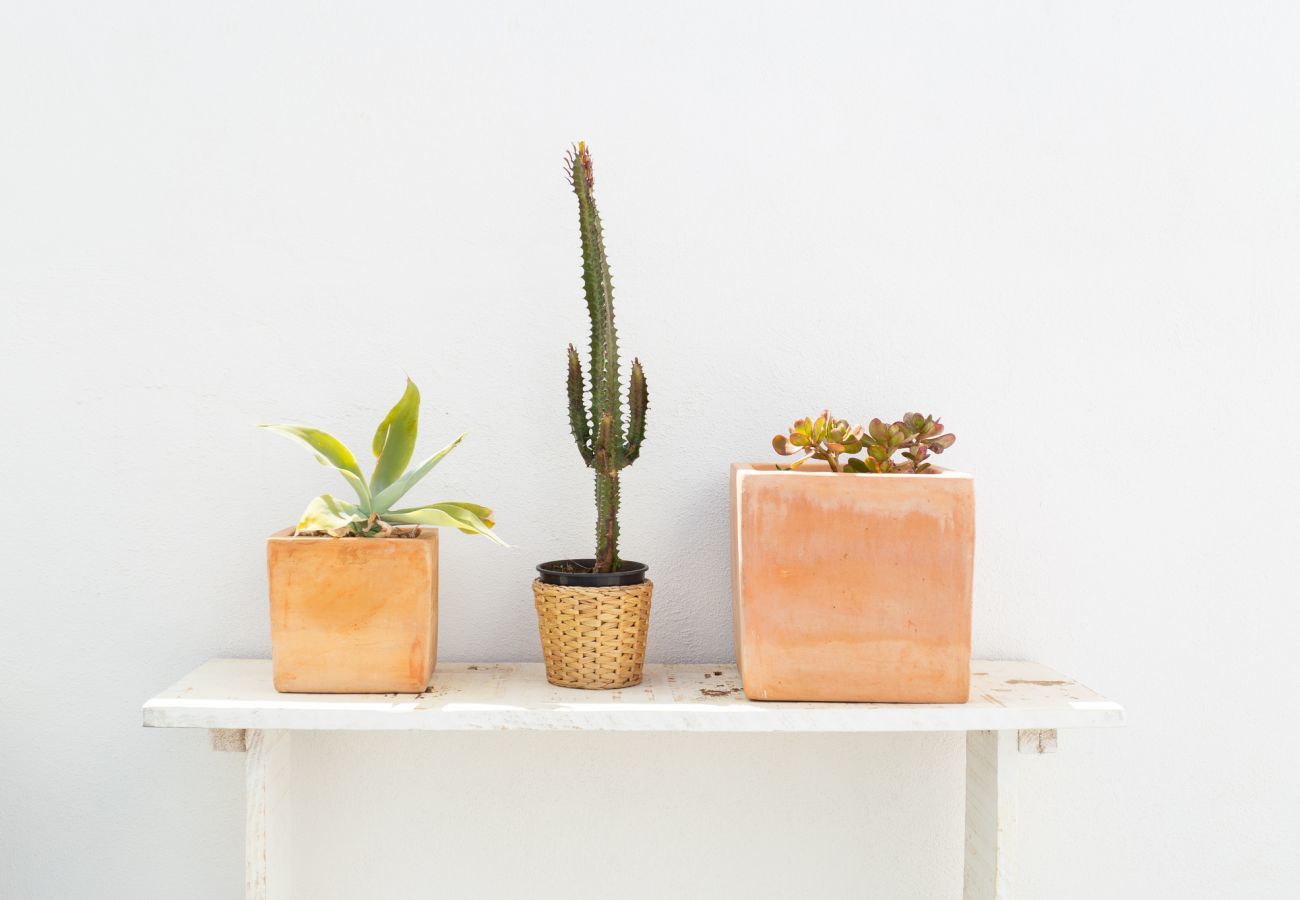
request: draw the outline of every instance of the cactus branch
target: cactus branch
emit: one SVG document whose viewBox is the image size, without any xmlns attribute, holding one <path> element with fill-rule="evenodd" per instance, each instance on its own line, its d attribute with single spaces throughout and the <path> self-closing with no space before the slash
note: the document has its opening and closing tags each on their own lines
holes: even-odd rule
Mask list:
<svg viewBox="0 0 1300 900">
<path fill-rule="evenodd" d="M 634 360 L 631 372 L 628 403 L 629 409 L 629 417 L 628 436 L 624 456 L 625 464 L 629 465 L 638 458 L 641 445 L 644 439 L 646 413 L 648 406 L 648 393 L 643 370 L 638 358 Z"/>
<path fill-rule="evenodd" d="M 619 359 L 614 315 L 612 278 L 603 241 L 603 228 L 592 190 L 595 184 L 591 158 L 584 143 L 579 143 L 571 166 L 575 193 L 578 199 L 583 265 L 584 292 L 591 322 L 591 387 L 593 410 L 599 414 L 610 413 L 613 425 L 611 446 L 621 449 L 623 424 L 619 388 Z"/>
<path fill-rule="evenodd" d="M 580 358 L 574 346 L 570 344 L 568 348 L 568 367 L 567 388 L 569 404 L 569 413 L 571 429 L 579 450 L 586 465 L 591 466 L 594 458 L 591 443 L 591 435 L 588 416 L 584 403 L 583 377 Z"/>
</svg>

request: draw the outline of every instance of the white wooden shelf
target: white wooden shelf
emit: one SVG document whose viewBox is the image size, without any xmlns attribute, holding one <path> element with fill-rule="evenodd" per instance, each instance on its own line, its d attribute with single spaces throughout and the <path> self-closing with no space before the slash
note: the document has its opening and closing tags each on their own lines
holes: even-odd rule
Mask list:
<svg viewBox="0 0 1300 900">
<path fill-rule="evenodd" d="M 965 898 L 972 900 L 1011 897 L 1016 755 L 1055 752 L 1058 728 L 1122 725 L 1124 708 L 1073 680 L 1036 663 L 980 660 L 973 663 L 971 699 L 967 704 L 876 704 L 760 702 L 746 700 L 734 665 L 650 665 L 640 686 L 614 691 L 583 691 L 549 686 L 541 663 L 442 663 L 434 673 L 430 686 L 420 694 L 352 695 L 280 694 L 273 689 L 270 660 L 212 659 L 143 705 L 144 725 L 154 728 L 209 728 L 214 749 L 247 751 L 246 898 L 283 900 L 292 896 L 287 847 L 291 837 L 290 756 L 293 731 L 492 731 L 507 730 L 663 732 L 967 732 Z"/>
<path fill-rule="evenodd" d="M 273 690 L 269 660 L 214 658 L 144 705 L 144 725 L 152 727 L 193 727 L 229 729 L 462 731 L 472 730 L 722 731 L 727 732 L 871 732 L 1013 730 L 1122 725 L 1122 706 L 1051 670 L 1030 662 L 978 661 L 974 664 L 970 702 L 958 705 L 758 702 L 745 699 L 735 665 L 649 665 L 642 685 L 614 691 L 586 691 L 549 686 L 541 663 L 440 664 L 428 689 L 420 694 L 355 695 L 283 694 Z"/>
</svg>

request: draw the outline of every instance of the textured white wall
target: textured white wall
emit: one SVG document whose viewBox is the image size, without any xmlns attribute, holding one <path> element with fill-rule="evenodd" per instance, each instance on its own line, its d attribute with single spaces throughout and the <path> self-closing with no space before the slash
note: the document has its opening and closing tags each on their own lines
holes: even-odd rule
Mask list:
<svg viewBox="0 0 1300 900">
<path fill-rule="evenodd" d="M 300 451 L 251 427 L 257 421 L 306 420 L 362 446 L 409 371 L 425 391 L 424 447 L 467 427 L 471 438 L 430 480 L 428 495 L 492 503 L 512 551 L 453 534 L 444 544 L 443 658 L 538 659 L 528 582 L 534 562 L 590 548 L 590 482 L 567 435 L 562 387 L 564 344 L 584 337 L 574 206 L 559 161 L 569 140 L 591 142 L 616 280 L 624 350 L 645 360 L 653 400 L 645 455 L 625 480 L 625 553 L 650 562 L 657 585 L 651 652 L 659 661 L 731 658 L 725 480 L 732 459 L 765 458 L 771 433 L 823 404 L 857 418 L 933 409 L 961 436 L 949 460 L 979 477 L 976 652 L 1045 661 L 1128 703 L 1132 725 L 1121 732 L 1063 734 L 1061 754 L 1025 766 L 1022 897 L 1274 898 L 1299 893 L 1295 696 L 1297 611 L 1296 412 L 1300 215 L 1300 16 L 1282 4 L 1227 3 L 611 4 L 7 4 L 0 36 L 0 373 L 7 509 L 0 628 L 0 896 L 19 898 L 231 898 L 240 890 L 240 759 L 207 752 L 203 734 L 142 731 L 138 703 L 211 655 L 267 655 L 262 539 L 333 482 Z M 959 881 L 961 753 L 955 737 L 315 736 L 301 743 L 298 876 L 309 897 L 952 897 Z"/>
</svg>

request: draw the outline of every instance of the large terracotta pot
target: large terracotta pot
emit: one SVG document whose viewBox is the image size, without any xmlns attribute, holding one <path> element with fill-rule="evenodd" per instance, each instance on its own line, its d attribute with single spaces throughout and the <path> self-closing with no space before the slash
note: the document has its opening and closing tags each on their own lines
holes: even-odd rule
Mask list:
<svg viewBox="0 0 1300 900">
<path fill-rule="evenodd" d="M 288 528 L 268 538 L 268 552 L 274 684 L 278 691 L 313 693 L 363 693 L 422 692 L 428 684 L 436 662 L 438 578 L 438 530 L 430 528 L 413 538 L 357 538 L 293 537 Z"/>
<path fill-rule="evenodd" d="M 734 626 L 737 658 L 746 695 L 755 700 L 790 700 L 963 703 L 968 699 L 970 679 L 971 605 L 974 538 L 974 493 L 972 476 L 943 470 L 920 475 L 835 473 L 810 464 L 793 473 L 770 465 L 734 464 L 731 473 Z"/>
</svg>

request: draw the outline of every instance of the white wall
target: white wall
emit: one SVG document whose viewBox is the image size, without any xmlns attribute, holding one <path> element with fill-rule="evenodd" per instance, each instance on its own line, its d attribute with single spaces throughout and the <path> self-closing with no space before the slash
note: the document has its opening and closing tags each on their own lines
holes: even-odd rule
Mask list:
<svg viewBox="0 0 1300 900">
<path fill-rule="evenodd" d="M 570 140 L 591 142 L 617 285 L 623 349 L 645 361 L 652 398 L 646 454 L 625 479 L 625 554 L 650 562 L 657 586 L 651 652 L 658 661 L 731 658 L 725 478 L 732 459 L 767 458 L 769 437 L 789 420 L 828 405 L 854 418 L 933 409 L 960 435 L 949 461 L 979 477 L 976 652 L 1046 662 L 1127 703 L 1132 724 L 1121 732 L 1063 733 L 1061 754 L 1025 766 L 1023 898 L 1275 898 L 1299 893 L 1296 740 L 1296 407 L 1300 216 L 1300 15 L 1279 3 L 668 4 L 6 4 L 0 36 L 0 376 L 8 506 L 0 629 L 0 896 L 20 898 L 231 898 L 240 891 L 240 758 L 208 753 L 203 734 L 141 730 L 138 704 L 211 655 L 267 655 L 262 539 L 333 482 L 300 451 L 251 427 L 261 421 L 306 420 L 362 445 L 410 372 L 425 392 L 424 447 L 467 427 L 472 437 L 430 480 L 429 498 L 471 498 L 495 505 L 512 551 L 453 534 L 444 544 L 443 659 L 539 659 L 528 581 L 533 563 L 590 548 L 590 483 L 566 432 L 563 347 L 585 335 L 574 210 L 559 160 Z M 301 743 L 298 876 L 309 897 L 952 897 L 959 881 L 961 745 L 955 737 L 315 736 Z"/>
</svg>

